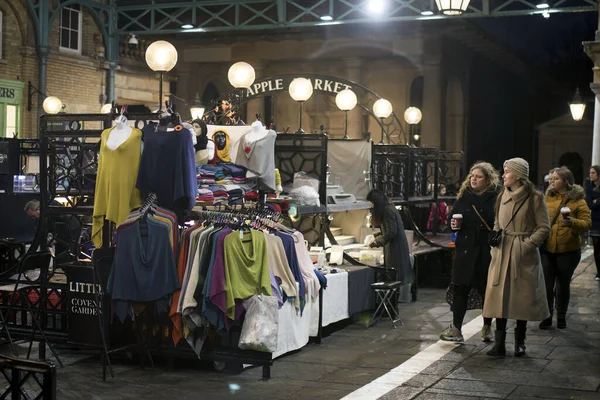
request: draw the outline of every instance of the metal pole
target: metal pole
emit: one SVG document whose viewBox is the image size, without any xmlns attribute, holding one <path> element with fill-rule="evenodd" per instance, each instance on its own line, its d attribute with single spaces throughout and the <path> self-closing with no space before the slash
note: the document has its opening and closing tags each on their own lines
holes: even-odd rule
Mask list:
<svg viewBox="0 0 600 400">
<path fill-rule="evenodd" d="M 115 93 L 115 70 L 116 66 L 111 63 L 109 67 L 108 75 L 107 90 L 107 103 L 111 103 L 116 100 Z"/>
<path fill-rule="evenodd" d="M 343 139 L 348 139 L 348 110 L 345 110 L 345 133 Z"/>
<path fill-rule="evenodd" d="M 160 76 L 159 95 L 159 105 L 158 112 L 160 113 L 162 110 L 162 106 L 163 88 L 163 75 L 164 75 L 161 71 Z"/>
<path fill-rule="evenodd" d="M 379 144 L 383 144 L 384 142 L 383 140 L 385 132 L 384 134 L 384 118 L 380 118 L 381 122 L 381 129 L 382 127 L 381 134 L 381 139 L 379 143 Z"/>
<path fill-rule="evenodd" d="M 304 102 L 300 101 L 300 107 L 299 124 L 299 128 L 297 132 L 295 133 L 300 134 L 305 133 L 303 129 L 302 128 L 302 121 L 303 107 L 303 103 Z"/>
</svg>

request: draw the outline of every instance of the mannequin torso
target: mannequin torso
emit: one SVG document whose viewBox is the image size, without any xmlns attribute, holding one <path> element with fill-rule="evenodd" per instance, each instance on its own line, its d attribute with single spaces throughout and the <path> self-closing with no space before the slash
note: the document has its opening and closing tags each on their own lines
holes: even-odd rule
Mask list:
<svg viewBox="0 0 600 400">
<path fill-rule="evenodd" d="M 257 121 L 253 122 L 251 126 L 251 131 L 246 134 L 244 138 L 246 142 L 254 142 L 266 136 L 268 131 L 265 129 L 261 122 L 257 120 Z"/>
<path fill-rule="evenodd" d="M 115 120 L 116 124 L 114 128 L 110 132 L 106 141 L 106 145 L 109 149 L 114 150 L 118 148 L 130 137 L 132 132 L 132 128 L 127 124 L 127 118 L 122 115 Z"/>
</svg>

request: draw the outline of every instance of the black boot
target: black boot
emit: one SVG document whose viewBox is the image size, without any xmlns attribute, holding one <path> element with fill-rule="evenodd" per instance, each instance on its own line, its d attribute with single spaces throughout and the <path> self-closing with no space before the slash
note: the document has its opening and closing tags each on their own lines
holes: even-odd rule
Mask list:
<svg viewBox="0 0 600 400">
<path fill-rule="evenodd" d="M 494 345 L 491 350 L 487 351 L 487 355 L 492 356 L 500 357 L 504 357 L 506 354 L 505 342 L 506 336 L 506 331 L 500 330 L 495 330 L 495 340 Z"/>
<path fill-rule="evenodd" d="M 550 317 L 542 321 L 539 325 L 539 329 L 544 330 L 545 330 L 549 329 L 552 325 L 552 316 L 550 316 Z"/>
<path fill-rule="evenodd" d="M 514 356 L 517 357 L 521 357 L 525 355 L 526 353 L 525 339 L 526 337 L 526 327 L 516 327 L 514 331 L 515 341 L 515 345 Z"/>
</svg>

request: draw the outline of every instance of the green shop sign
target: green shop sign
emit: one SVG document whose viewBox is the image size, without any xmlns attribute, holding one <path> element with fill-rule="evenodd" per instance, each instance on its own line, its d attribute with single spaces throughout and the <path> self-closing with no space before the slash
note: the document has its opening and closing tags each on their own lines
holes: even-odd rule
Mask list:
<svg viewBox="0 0 600 400">
<path fill-rule="evenodd" d="M 0 79 L 0 103 L 18 104 L 22 104 L 24 83 L 19 81 L 15 81 Z"/>
</svg>

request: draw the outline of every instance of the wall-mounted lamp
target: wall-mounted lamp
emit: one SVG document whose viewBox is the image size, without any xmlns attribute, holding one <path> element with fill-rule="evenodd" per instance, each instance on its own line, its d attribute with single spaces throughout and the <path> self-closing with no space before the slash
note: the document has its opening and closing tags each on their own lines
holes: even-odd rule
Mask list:
<svg viewBox="0 0 600 400">
<path fill-rule="evenodd" d="M 573 99 L 569 104 L 570 109 L 572 116 L 575 121 L 581 121 L 585 112 L 586 104 L 583 100 L 578 88 L 577 89 L 573 98 Z"/>
<path fill-rule="evenodd" d="M 44 98 L 42 105 L 43 110 L 48 114 L 57 114 L 65 107 L 61 101 L 56 97 L 52 96 L 48 97 L 46 94 L 41 92 L 29 81 L 28 84 L 28 103 L 27 107 L 28 111 L 32 111 L 33 107 L 33 96 L 36 94 L 43 96 Z"/>
</svg>

